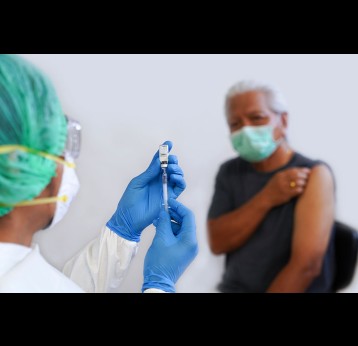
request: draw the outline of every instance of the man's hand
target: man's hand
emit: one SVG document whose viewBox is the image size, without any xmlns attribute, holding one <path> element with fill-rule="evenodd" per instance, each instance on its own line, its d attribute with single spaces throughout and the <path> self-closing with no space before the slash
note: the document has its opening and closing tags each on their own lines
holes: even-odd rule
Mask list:
<svg viewBox="0 0 358 346">
<path fill-rule="evenodd" d="M 288 169 L 275 174 L 271 180 L 267 184 L 263 190 L 263 192 L 272 207 L 275 207 L 283 204 L 300 195 L 304 192 L 306 186 L 310 175 L 311 170 L 308 168 L 291 168 L 293 169 Z"/>
</svg>

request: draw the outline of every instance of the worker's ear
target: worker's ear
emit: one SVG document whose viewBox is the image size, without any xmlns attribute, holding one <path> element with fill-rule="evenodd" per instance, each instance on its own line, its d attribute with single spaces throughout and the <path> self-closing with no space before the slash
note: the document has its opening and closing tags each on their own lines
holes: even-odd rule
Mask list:
<svg viewBox="0 0 358 346">
<path fill-rule="evenodd" d="M 48 185 L 51 196 L 51 197 L 55 197 L 58 195 L 60 186 L 61 184 L 63 173 L 64 168 L 63 165 L 57 163 L 56 174 L 52 179 Z"/>
<path fill-rule="evenodd" d="M 47 204 L 29 207 L 29 213 L 31 210 L 31 215 L 41 215 L 38 221 L 38 230 L 42 229 L 46 229 L 51 222 L 56 210 L 56 203 L 51 203 Z M 50 182 L 41 193 L 37 198 L 45 198 L 56 197 L 58 194 L 62 179 L 63 171 L 63 165 L 57 164 L 55 176 L 52 178 Z"/>
<path fill-rule="evenodd" d="M 57 164 L 55 175 L 48 184 L 38 197 L 39 198 L 41 198 L 56 197 L 58 194 L 62 179 L 63 173 L 63 165 L 59 164 Z"/>
</svg>

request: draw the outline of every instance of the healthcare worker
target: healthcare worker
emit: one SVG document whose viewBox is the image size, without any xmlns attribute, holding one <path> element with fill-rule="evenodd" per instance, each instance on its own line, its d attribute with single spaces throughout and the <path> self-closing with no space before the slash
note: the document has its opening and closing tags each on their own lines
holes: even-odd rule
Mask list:
<svg viewBox="0 0 358 346">
<path fill-rule="evenodd" d="M 192 212 L 175 199 L 186 189 L 183 174 L 176 157 L 171 155 L 167 169 L 170 215 L 163 209 L 160 160 L 157 152 L 146 171 L 131 181 L 118 204 L 116 211 L 95 239 L 65 265 L 63 274 L 46 262 L 32 238 L 37 231 L 50 229 L 64 217 L 79 188 L 79 182 L 74 169 L 74 162 L 80 153 L 81 127 L 79 123 L 65 116 L 50 81 L 36 68 L 18 56 L 0 54 L 0 292 L 106 292 L 119 286 L 137 250 L 142 231 L 154 222 L 156 234 L 145 258 L 142 292 L 175 292 L 175 283 L 196 256 L 198 250 L 195 229 L 195 220 Z M 165 142 L 171 148 L 173 143 Z"/>
</svg>

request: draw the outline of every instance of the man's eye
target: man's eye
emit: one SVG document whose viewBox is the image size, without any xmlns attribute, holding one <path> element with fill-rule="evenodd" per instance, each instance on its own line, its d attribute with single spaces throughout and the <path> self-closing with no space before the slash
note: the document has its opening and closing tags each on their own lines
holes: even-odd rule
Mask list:
<svg viewBox="0 0 358 346">
<path fill-rule="evenodd" d="M 230 125 L 230 127 L 233 131 L 234 130 L 240 127 L 239 123 L 234 123 Z"/>
</svg>

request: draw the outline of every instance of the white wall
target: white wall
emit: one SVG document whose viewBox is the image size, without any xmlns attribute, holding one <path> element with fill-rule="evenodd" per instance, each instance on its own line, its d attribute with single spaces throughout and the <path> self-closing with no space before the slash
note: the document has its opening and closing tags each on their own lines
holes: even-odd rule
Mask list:
<svg viewBox="0 0 358 346">
<path fill-rule="evenodd" d="M 335 173 L 338 187 L 337 198 L 337 214 L 340 219 L 358 228 L 357 204 L 358 186 L 356 177 L 358 169 L 356 154 L 358 117 L 357 101 L 358 55 L 154 55 L 28 55 L 24 56 L 37 65 L 49 75 L 58 90 L 65 112 L 81 121 L 84 130 L 82 154 L 78 162 L 78 173 L 83 186 L 66 219 L 52 231 L 39 234 L 37 238 L 47 259 L 58 268 L 62 267 L 65 261 L 97 234 L 101 227 L 110 217 L 130 179 L 145 170 L 160 143 L 168 139 L 174 142 L 173 152 L 178 156 L 185 173 L 188 187 L 180 199 L 196 213 L 200 252 L 198 257 L 178 283 L 178 292 L 211 292 L 222 274 L 223 258 L 212 256 L 207 246 L 206 229 L 206 216 L 213 190 L 214 178 L 220 163 L 234 156 L 229 141 L 223 113 L 223 99 L 228 87 L 235 82 L 244 78 L 263 79 L 277 84 L 287 97 L 290 107 L 290 137 L 293 147 L 310 157 L 323 159 L 331 165 Z M 153 227 L 145 231 L 139 253 L 120 292 L 140 292 L 144 256 L 153 236 Z M 355 282 L 347 291 L 358 290 L 358 286 Z"/>
</svg>

